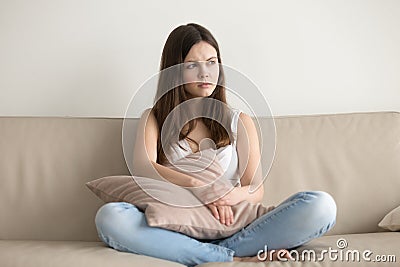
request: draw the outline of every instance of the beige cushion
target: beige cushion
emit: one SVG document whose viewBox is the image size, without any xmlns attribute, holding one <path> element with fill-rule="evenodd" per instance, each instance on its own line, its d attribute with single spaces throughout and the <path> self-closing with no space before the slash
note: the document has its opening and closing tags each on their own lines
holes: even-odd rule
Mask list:
<svg viewBox="0 0 400 267">
<path fill-rule="evenodd" d="M 114 176 L 107 176 L 86 183 L 86 186 L 102 200 L 107 203 L 110 202 L 127 202 L 133 204 L 143 211 L 146 209 L 149 204 L 158 203 L 164 203 L 167 207 L 168 200 L 174 198 L 178 198 L 189 203 L 198 203 L 197 207 L 202 204 L 190 191 L 167 182 L 145 177 L 122 175 L 116 175 Z"/>
<path fill-rule="evenodd" d="M 102 199 L 107 202 L 114 201 L 125 201 L 137 205 L 139 209 L 145 210 L 149 203 L 157 203 L 161 202 L 175 206 L 190 207 L 201 206 L 205 203 L 209 203 L 230 190 L 233 186 L 227 180 L 222 177 L 224 173 L 217 157 L 215 157 L 215 153 L 211 148 L 204 150 L 199 153 L 194 153 L 180 159 L 172 164 L 168 164 L 168 167 L 177 171 L 191 176 L 206 183 L 207 186 L 184 188 L 168 182 L 161 177 L 145 177 L 134 175 L 134 177 L 125 176 L 107 177 L 86 183 L 86 185 Z M 128 187 L 124 186 L 126 182 Z M 158 201 L 152 200 L 157 199 Z"/>
<path fill-rule="evenodd" d="M 292 193 L 299 191 L 312 190 L 319 190 L 327 192 L 334 198 L 338 208 L 337 213 L 337 223 L 329 234 L 363 233 L 385 231 L 377 225 L 386 214 L 400 203 L 400 112 L 367 112 L 363 113 L 316 115 L 299 115 L 276 117 L 275 121 L 277 129 L 277 147 L 273 164 L 265 183 L 264 205 L 277 203 Z M 264 123 L 261 123 L 262 133 L 266 132 Z M 268 147 L 263 147 L 263 152 L 267 151 Z M 366 207 L 366 202 L 368 206 L 367 211 L 363 212 Z"/>
<path fill-rule="evenodd" d="M 169 162 L 165 163 L 166 166 L 178 172 L 186 174 L 208 185 L 205 186 L 186 188 L 189 190 L 203 203 L 207 204 L 216 200 L 221 196 L 230 191 L 234 187 L 229 180 L 223 178 L 224 171 L 220 164 L 219 159 L 216 154 L 216 150 L 212 148 L 207 148 L 195 153 L 192 153 L 171 163 Z M 184 206 L 194 206 L 195 203 L 191 201 L 185 201 Z M 177 198 L 175 196 L 169 203 L 175 203 Z"/>
<path fill-rule="evenodd" d="M 174 185 L 169 182 L 146 177 L 134 176 L 113 176 L 101 178 L 86 184 L 96 195 L 106 202 L 124 201 L 133 204 L 145 212 L 147 221 L 150 226 L 159 227 L 180 232 L 199 239 L 213 239 L 226 237 L 233 234 L 273 208 L 266 208 L 261 203 L 255 204 L 244 201 L 232 207 L 234 216 L 234 223 L 228 226 L 223 224 L 213 216 L 210 210 L 202 203 L 208 203 L 227 192 L 234 186 L 222 177 L 224 172 L 212 147 L 187 156 L 168 164 L 169 168 L 191 176 L 210 185 L 197 188 L 185 188 Z M 172 205 L 177 199 L 186 206 Z"/>
<path fill-rule="evenodd" d="M 184 265 L 174 262 L 132 253 L 123 253 L 107 246 L 102 242 L 62 241 L 0 240 L 0 265 L 3 267 L 86 267 L 90 266 L 99 267 L 108 267 L 112 266 L 125 267 L 141 266 L 162 267 L 184 267 Z M 369 267 L 381 266 L 393 267 L 398 266 L 398 262 L 400 257 L 400 233 L 396 232 L 385 232 L 381 233 L 355 234 L 330 236 L 325 235 L 319 238 L 314 239 L 297 249 L 300 256 L 303 251 L 315 251 L 315 258 L 319 261 L 307 260 L 300 262 L 287 264 L 277 261 L 258 263 L 252 263 L 248 262 L 244 263 L 231 262 L 217 263 L 206 263 L 198 266 L 205 267 L 321 267 Z M 368 262 L 363 259 L 362 253 L 367 250 L 372 251 L 372 255 L 365 254 L 372 259 L 379 255 L 396 255 L 396 262 Z M 338 250 L 337 243 L 339 239 L 345 239 L 348 245 L 345 249 L 339 251 L 343 251 L 343 260 L 338 259 L 334 260 L 329 259 L 329 253 L 326 253 L 327 250 Z M 354 254 L 348 253 L 357 250 L 361 256 L 359 261 L 351 260 Z M 340 253 L 333 253 L 330 258 L 339 257 Z M 321 255 L 324 255 L 324 262 L 320 261 Z M 314 254 L 302 254 L 308 257 Z M 346 256 L 350 258 L 347 262 Z"/>
<path fill-rule="evenodd" d="M 204 206 L 192 208 L 184 208 L 171 206 L 167 206 L 163 204 L 153 204 L 149 205 L 145 212 L 147 221 L 150 226 L 165 228 L 187 234 L 187 235 L 201 239 L 211 239 L 227 237 L 235 233 L 250 223 L 255 219 L 266 213 L 274 208 L 274 206 L 266 207 L 259 203 L 254 204 L 244 201 L 232 207 L 232 209 L 234 216 L 234 221 L 232 225 L 227 226 L 215 218 L 208 209 Z"/>
<path fill-rule="evenodd" d="M 127 202 L 133 204 L 141 210 L 143 211 L 147 208 L 148 204 L 158 202 L 158 201 L 151 197 L 143 191 L 132 176 L 126 176 L 123 175 L 119 176 L 109 176 L 100 178 L 86 183 L 86 186 L 102 200 L 107 203 L 112 202 Z M 160 181 L 156 181 L 152 184 L 160 184 L 165 182 Z M 139 176 L 138 179 L 142 179 Z"/>
<path fill-rule="evenodd" d="M 186 267 L 186 266 L 176 262 L 161 259 L 154 257 L 131 253 L 127 253 L 116 250 L 108 246 L 102 242 L 66 241 L 43 241 L 39 240 L 35 241 L 29 240 L 0 240 L 0 266 L 3 267 L 109 267 L 113 266 L 120 267 L 134 267 L 138 266 L 165 267 Z"/>
<path fill-rule="evenodd" d="M 183 207 L 171 206 L 161 202 L 148 195 L 138 184 L 135 180 L 139 179 L 141 184 L 150 183 L 155 191 L 159 192 L 164 191 L 167 195 L 169 192 L 167 188 L 169 183 L 148 178 L 127 176 L 108 176 L 86 183 L 87 186 L 101 199 L 106 202 L 127 202 L 133 204 L 144 212 L 149 225 L 163 228 L 183 233 L 190 236 L 201 239 L 215 239 L 230 236 L 244 227 L 260 216 L 273 209 L 273 207 L 266 208 L 261 203 L 255 204 L 244 201 L 232 207 L 234 215 L 234 223 L 228 226 L 224 225 L 212 215 L 211 211 L 206 206 L 190 207 Z M 186 189 L 182 189 L 181 197 L 185 197 L 190 201 L 197 198 Z M 176 193 L 173 194 L 176 198 Z"/>
<path fill-rule="evenodd" d="M 330 235 L 325 235 L 310 241 L 296 249 L 298 252 L 300 261 L 303 254 L 304 261 L 295 263 L 291 263 L 287 265 L 279 261 L 273 262 L 265 262 L 265 265 L 250 265 L 245 267 L 281 267 L 285 266 L 292 267 L 374 267 L 391 267 L 398 266 L 400 251 L 400 233 L 394 232 L 382 232 L 378 233 L 352 234 Z"/>
<path fill-rule="evenodd" d="M 392 231 L 399 231 L 400 229 L 400 206 L 391 211 L 379 222 L 378 226 Z"/>
</svg>

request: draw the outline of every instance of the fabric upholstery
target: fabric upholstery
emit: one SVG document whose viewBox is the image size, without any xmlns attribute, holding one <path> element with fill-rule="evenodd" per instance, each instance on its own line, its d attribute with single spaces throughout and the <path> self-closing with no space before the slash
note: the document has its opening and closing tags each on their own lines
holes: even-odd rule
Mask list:
<svg viewBox="0 0 400 267">
<path fill-rule="evenodd" d="M 117 251 L 104 245 L 104 243 L 100 242 L 64 241 L 41 241 L 19 240 L 0 240 L 0 262 L 2 267 L 72 267 L 85 267 L 90 266 L 103 267 L 116 266 L 121 267 L 144 266 L 164 267 L 175 266 L 185 266 L 178 263 L 159 259 L 152 257 Z M 327 256 L 324 262 L 313 261 L 303 262 L 291 262 L 290 267 L 326 267 L 347 266 L 351 267 L 376 266 L 385 266 L 392 267 L 397 265 L 400 255 L 400 233 L 396 232 L 390 232 L 386 233 L 378 233 L 356 234 L 324 236 L 313 240 L 301 247 L 297 249 L 301 256 L 301 251 L 313 249 L 319 257 L 323 249 L 329 250 L 329 247 L 339 250 L 336 243 L 340 239 L 345 239 L 349 247 L 341 251 L 357 250 L 362 251 L 369 249 L 373 252 L 371 258 L 377 255 L 397 255 L 397 259 L 396 263 L 390 262 L 383 263 L 359 261 L 361 262 L 330 261 Z M 228 267 L 269 267 L 290 266 L 281 262 L 251 263 L 225 262 L 223 263 L 206 263 L 197 266 L 202 267 L 221 266 Z"/>
<path fill-rule="evenodd" d="M 0 196 L 0 239 L 33 240 L 60 240 L 99 241 L 94 223 L 94 216 L 103 202 L 95 196 L 85 187 L 85 183 L 98 178 L 113 175 L 130 175 L 124 159 L 121 143 L 122 119 L 116 118 L 25 117 L 0 117 L 0 175 L 1 179 Z M 305 190 L 325 190 L 334 197 L 338 207 L 337 223 L 329 234 L 364 233 L 386 231 L 378 226 L 379 221 L 400 202 L 398 191 L 400 183 L 400 114 L 396 112 L 368 112 L 363 113 L 295 116 L 283 116 L 275 118 L 277 140 L 275 158 L 265 183 L 264 206 L 275 205 L 294 192 Z M 263 122 L 268 118 L 257 118 L 262 132 L 266 132 Z"/>
<path fill-rule="evenodd" d="M 400 206 L 391 211 L 380 221 L 378 225 L 383 228 L 386 229 L 393 231 L 399 231 L 400 229 Z"/>
</svg>

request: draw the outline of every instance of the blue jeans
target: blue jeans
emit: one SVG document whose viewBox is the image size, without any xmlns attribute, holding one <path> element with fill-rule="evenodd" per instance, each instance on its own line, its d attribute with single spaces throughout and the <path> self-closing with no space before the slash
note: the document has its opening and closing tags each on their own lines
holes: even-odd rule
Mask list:
<svg viewBox="0 0 400 267">
<path fill-rule="evenodd" d="M 321 191 L 302 191 L 294 194 L 282 202 L 271 211 L 261 216 L 232 236 L 223 239 L 211 240 L 199 240 L 180 233 L 161 228 L 148 226 L 145 215 L 133 205 L 125 202 L 113 202 L 105 204 L 97 211 L 95 222 L 99 237 L 107 245 L 119 251 L 141 254 L 181 263 L 188 266 L 194 266 L 198 264 L 209 262 L 226 262 L 233 261 L 233 256 L 255 256 L 259 250 L 264 250 L 266 245 L 268 251 L 274 249 L 291 249 L 299 246 L 317 237 L 321 236 L 333 227 L 336 222 L 336 205 L 334 200 L 328 193 Z"/>
</svg>

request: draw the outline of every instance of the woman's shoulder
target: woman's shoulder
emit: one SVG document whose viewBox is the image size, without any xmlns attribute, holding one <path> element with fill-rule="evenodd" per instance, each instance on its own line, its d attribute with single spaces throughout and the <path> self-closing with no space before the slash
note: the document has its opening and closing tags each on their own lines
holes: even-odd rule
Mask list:
<svg viewBox="0 0 400 267">
<path fill-rule="evenodd" d="M 238 119 L 240 118 L 242 120 L 248 120 L 253 118 L 249 115 L 250 114 L 245 113 L 242 109 L 234 107 L 231 107 L 231 111 L 234 117 L 234 118 Z"/>
<path fill-rule="evenodd" d="M 239 122 L 248 130 L 251 128 L 255 128 L 255 124 L 252 116 L 249 115 L 239 108 L 232 108 L 232 130 L 236 135 L 238 132 L 238 126 Z"/>
<path fill-rule="evenodd" d="M 233 122 L 237 124 L 239 118 L 243 120 L 243 119 L 247 119 L 251 117 L 242 110 L 242 109 L 234 107 L 231 108 L 231 109 L 233 120 Z"/>
<path fill-rule="evenodd" d="M 230 111 L 233 117 L 238 116 L 242 113 L 244 112 L 239 108 L 234 107 L 230 107 Z"/>
<path fill-rule="evenodd" d="M 142 113 L 142 115 L 145 114 L 150 114 L 154 115 L 154 113 L 151 107 L 150 108 L 146 108 Z"/>
<path fill-rule="evenodd" d="M 146 121 L 150 120 L 151 121 L 156 121 L 156 117 L 152 108 L 148 108 L 144 110 L 143 111 L 140 116 L 140 117 L 143 121 L 145 119 Z"/>
</svg>

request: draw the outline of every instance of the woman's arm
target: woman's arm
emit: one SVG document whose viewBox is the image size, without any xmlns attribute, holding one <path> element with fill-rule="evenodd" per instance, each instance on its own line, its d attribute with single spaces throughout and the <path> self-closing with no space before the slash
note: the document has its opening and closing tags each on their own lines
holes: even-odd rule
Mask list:
<svg viewBox="0 0 400 267">
<path fill-rule="evenodd" d="M 258 203 L 262 201 L 264 192 L 262 177 L 261 160 L 257 130 L 253 121 L 250 116 L 242 112 L 239 117 L 237 133 L 237 148 L 239 164 L 239 172 L 241 175 L 241 179 L 240 179 L 242 187 L 236 187 L 229 193 L 214 203 L 217 205 L 234 205 L 244 200 L 246 200 L 252 203 Z M 257 190 L 250 193 L 250 189 L 253 190 L 258 186 L 259 186 Z"/>
<path fill-rule="evenodd" d="M 201 182 L 189 175 L 179 172 L 157 163 L 157 150 L 158 128 L 155 116 L 151 111 L 151 109 L 146 109 L 143 113 L 139 121 L 137 129 L 134 149 L 133 174 L 134 175 L 152 178 L 160 180 L 165 179 L 179 186 L 192 187 L 203 185 Z"/>
<path fill-rule="evenodd" d="M 174 170 L 160 164 L 156 163 L 157 157 L 157 149 L 158 127 L 156 120 L 150 109 L 145 110 L 140 119 L 138 124 L 135 143 L 133 168 L 134 175 L 163 180 L 161 179 L 163 178 L 177 185 L 188 187 L 195 187 L 204 185 L 204 183 L 191 176 L 185 174 Z M 207 206 L 211 211 L 214 217 L 221 221 L 221 223 L 228 225 L 233 224 L 233 212 L 229 206 L 221 206 L 217 207 L 209 203 Z"/>
</svg>

